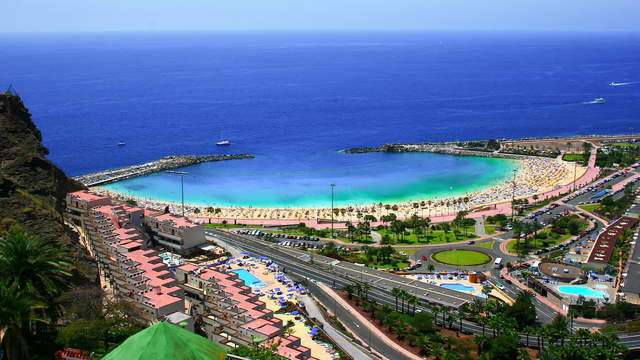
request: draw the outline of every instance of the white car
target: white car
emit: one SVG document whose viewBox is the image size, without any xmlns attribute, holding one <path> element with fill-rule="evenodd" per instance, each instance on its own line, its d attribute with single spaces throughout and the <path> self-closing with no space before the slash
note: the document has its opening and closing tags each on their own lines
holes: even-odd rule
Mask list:
<svg viewBox="0 0 640 360">
<path fill-rule="evenodd" d="M 505 286 L 501 284 L 497 284 L 496 287 L 501 290 L 505 290 L 506 288 Z"/>
</svg>

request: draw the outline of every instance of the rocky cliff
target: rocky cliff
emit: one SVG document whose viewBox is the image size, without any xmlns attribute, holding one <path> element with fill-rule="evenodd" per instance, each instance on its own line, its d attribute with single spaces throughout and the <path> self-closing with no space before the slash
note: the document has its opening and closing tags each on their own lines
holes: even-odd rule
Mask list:
<svg viewBox="0 0 640 360">
<path fill-rule="evenodd" d="M 73 256 L 78 269 L 76 282 L 92 282 L 95 278 L 96 271 L 94 262 L 80 245 L 74 233 L 63 224 L 62 216 L 65 193 L 83 188 L 81 184 L 67 177 L 65 173 L 44 157 L 48 154 L 48 149 L 42 145 L 42 135 L 33 122 L 30 114 L 19 97 L 9 93 L 0 93 L 0 231 L 15 223 L 22 225 L 28 232 L 46 239 L 59 242 L 61 246 L 69 250 Z"/>
</svg>

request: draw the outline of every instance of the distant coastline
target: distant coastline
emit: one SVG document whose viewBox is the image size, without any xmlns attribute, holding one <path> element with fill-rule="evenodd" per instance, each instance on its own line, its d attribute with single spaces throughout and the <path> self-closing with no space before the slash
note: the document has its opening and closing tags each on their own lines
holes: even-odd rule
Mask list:
<svg viewBox="0 0 640 360">
<path fill-rule="evenodd" d="M 515 139 L 493 139 L 469 141 L 443 142 L 399 143 L 390 143 L 379 146 L 342 149 L 341 152 L 350 154 L 359 153 L 382 152 L 425 152 L 464 156 L 474 156 L 513 159 L 520 160 L 538 157 L 555 157 L 560 155 L 559 146 L 555 153 L 549 149 L 539 150 L 530 149 L 529 153 L 517 153 L 514 149 L 532 144 L 557 144 L 577 142 L 587 143 L 613 141 L 621 141 L 640 138 L 640 134 L 622 134 L 618 135 L 581 135 L 561 137 L 531 137 Z"/>
</svg>

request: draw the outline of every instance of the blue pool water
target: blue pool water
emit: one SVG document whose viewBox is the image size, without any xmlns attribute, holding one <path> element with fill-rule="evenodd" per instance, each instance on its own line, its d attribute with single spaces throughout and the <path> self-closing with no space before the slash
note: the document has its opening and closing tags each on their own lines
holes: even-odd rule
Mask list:
<svg viewBox="0 0 640 360">
<path fill-rule="evenodd" d="M 458 291 L 467 292 L 472 292 L 475 290 L 474 287 L 468 286 L 462 284 L 454 283 L 443 283 L 439 285 L 439 286 Z"/>
<path fill-rule="evenodd" d="M 597 291 L 587 287 L 581 286 L 559 286 L 559 291 L 566 294 L 575 295 L 579 296 L 580 295 L 587 297 L 592 297 L 603 298 L 607 296 L 607 294 L 601 291 Z"/>
<path fill-rule="evenodd" d="M 266 286 L 266 284 L 252 274 L 246 270 L 242 269 L 236 269 L 229 272 L 233 272 L 237 273 L 239 278 L 244 281 L 245 285 L 252 287 L 260 288 Z"/>
</svg>

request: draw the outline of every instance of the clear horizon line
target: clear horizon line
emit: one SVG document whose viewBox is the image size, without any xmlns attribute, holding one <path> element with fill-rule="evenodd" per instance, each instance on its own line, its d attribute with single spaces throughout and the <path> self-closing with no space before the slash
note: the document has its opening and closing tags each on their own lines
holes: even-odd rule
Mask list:
<svg viewBox="0 0 640 360">
<path fill-rule="evenodd" d="M 133 29 L 111 30 L 45 30 L 23 31 L 0 31 L 0 35 L 58 35 L 67 34 L 71 35 L 86 34 L 129 34 L 133 33 L 148 34 L 187 33 L 214 34 L 252 34 L 256 33 L 265 34 L 274 34 L 337 33 L 375 33 L 379 34 L 390 33 L 411 33 L 415 34 L 424 33 L 463 33 L 467 34 L 472 33 L 516 34 L 535 33 L 598 33 L 623 34 L 640 33 L 640 28 L 638 29 L 612 29 L 608 30 L 596 29 Z"/>
</svg>

